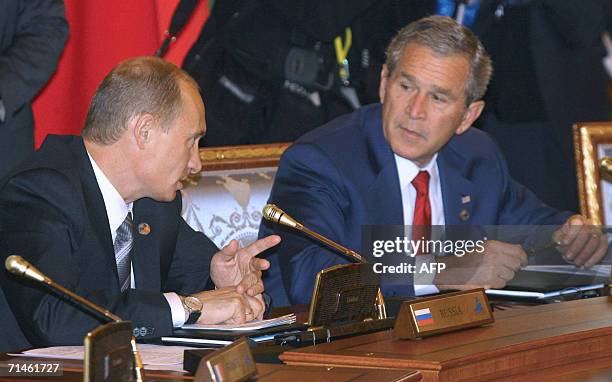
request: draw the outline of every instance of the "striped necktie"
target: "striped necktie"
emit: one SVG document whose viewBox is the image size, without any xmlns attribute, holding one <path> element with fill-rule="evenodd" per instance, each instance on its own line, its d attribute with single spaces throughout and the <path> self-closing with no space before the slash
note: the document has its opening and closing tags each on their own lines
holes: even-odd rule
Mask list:
<svg viewBox="0 0 612 382">
<path fill-rule="evenodd" d="M 131 253 L 133 246 L 133 224 L 131 212 L 128 212 L 128 214 L 121 225 L 117 230 L 114 245 L 114 249 L 120 286 L 122 292 L 126 290 L 130 287 Z"/>
</svg>

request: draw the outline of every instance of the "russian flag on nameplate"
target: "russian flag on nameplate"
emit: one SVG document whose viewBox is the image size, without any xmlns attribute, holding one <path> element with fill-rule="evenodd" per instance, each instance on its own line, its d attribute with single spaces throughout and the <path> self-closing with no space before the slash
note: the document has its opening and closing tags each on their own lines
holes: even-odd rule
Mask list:
<svg viewBox="0 0 612 382">
<path fill-rule="evenodd" d="M 427 308 L 423 309 L 415 310 L 414 313 L 417 325 L 419 326 L 423 326 L 427 325 L 432 324 L 434 323 L 432 315 L 429 308 Z"/>
</svg>

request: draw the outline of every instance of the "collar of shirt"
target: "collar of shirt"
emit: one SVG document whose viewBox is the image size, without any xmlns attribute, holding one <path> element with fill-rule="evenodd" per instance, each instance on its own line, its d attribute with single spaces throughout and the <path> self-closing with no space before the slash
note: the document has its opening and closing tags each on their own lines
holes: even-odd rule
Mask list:
<svg viewBox="0 0 612 382">
<path fill-rule="evenodd" d="M 413 162 L 394 153 L 394 155 L 397 167 L 402 199 L 404 222 L 405 225 L 411 225 L 414 217 L 414 206 L 416 199 L 416 191 L 411 182 L 417 175 L 419 171 L 426 171 L 430 174 L 429 187 L 429 194 L 432 216 L 432 225 L 444 225 L 445 223 L 441 189 L 441 184 L 437 162 L 437 154 L 435 154 L 430 162 L 425 167 L 421 168 Z"/>
<path fill-rule="evenodd" d="M 126 204 L 123 198 L 99 167 L 89 153 L 87 153 L 91 162 L 96 180 L 100 189 L 105 205 L 113 243 L 115 239 L 117 230 L 125 219 L 128 213 L 132 211 L 133 203 Z"/>
</svg>

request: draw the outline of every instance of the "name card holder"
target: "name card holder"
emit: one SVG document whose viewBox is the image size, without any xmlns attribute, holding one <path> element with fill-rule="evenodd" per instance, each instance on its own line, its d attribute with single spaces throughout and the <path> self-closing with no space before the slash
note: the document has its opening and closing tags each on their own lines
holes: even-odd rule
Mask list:
<svg viewBox="0 0 612 382">
<path fill-rule="evenodd" d="M 456 292 L 412 300 L 403 302 L 394 325 L 394 337 L 401 339 L 416 339 L 437 334 L 493 323 L 494 320 L 484 288 L 466 291 Z"/>
<path fill-rule="evenodd" d="M 257 374 L 257 368 L 250 348 L 246 338 L 244 337 L 221 349 L 215 351 L 200 360 L 193 382 L 239 382 L 244 381 Z"/>
</svg>

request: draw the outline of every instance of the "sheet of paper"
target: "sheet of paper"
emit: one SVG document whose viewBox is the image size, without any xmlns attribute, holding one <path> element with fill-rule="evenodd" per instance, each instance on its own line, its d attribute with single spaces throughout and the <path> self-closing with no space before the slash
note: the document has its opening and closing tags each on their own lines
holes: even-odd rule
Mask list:
<svg viewBox="0 0 612 382">
<path fill-rule="evenodd" d="M 219 324 L 213 325 L 191 324 L 182 326 L 182 329 L 205 330 L 216 330 L 239 331 L 249 331 L 272 327 L 294 323 L 296 322 L 296 318 L 295 314 L 288 314 L 276 318 L 264 320 L 258 320 L 236 325 L 234 324 Z"/>
<path fill-rule="evenodd" d="M 201 338 L 177 337 L 161 337 L 162 343 L 175 344 L 192 344 L 197 347 L 201 349 L 202 348 L 211 347 L 215 348 L 227 346 L 233 342 L 229 340 L 217 340 Z M 257 343 L 262 342 L 274 340 L 276 334 L 267 334 L 259 336 L 251 337 L 249 338 Z"/>
<path fill-rule="evenodd" d="M 182 370 L 184 350 L 195 348 L 180 346 L 167 346 L 147 344 L 139 344 L 138 346 L 145 369 L 160 370 Z M 10 354 L 8 355 L 15 356 L 62 359 L 83 360 L 84 356 L 84 346 L 62 346 L 60 347 L 52 347 L 27 350 L 19 354 Z"/>
</svg>

